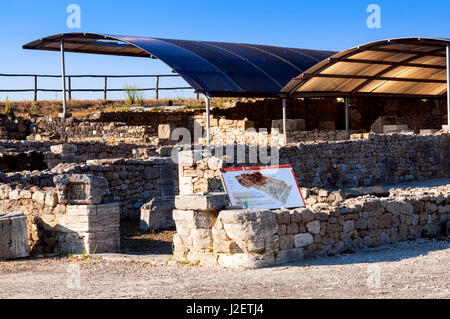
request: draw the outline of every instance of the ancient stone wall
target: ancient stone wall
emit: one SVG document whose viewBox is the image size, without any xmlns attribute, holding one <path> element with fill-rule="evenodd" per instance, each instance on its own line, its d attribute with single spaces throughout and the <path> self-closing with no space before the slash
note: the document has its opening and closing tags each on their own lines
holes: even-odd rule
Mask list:
<svg viewBox="0 0 450 319">
<path fill-rule="evenodd" d="M 379 134 L 383 133 L 383 125 L 407 125 L 408 129 L 414 131 L 415 133 L 419 133 L 421 129 L 431 129 L 438 130 L 442 129 L 442 125 L 447 124 L 446 117 L 438 114 L 436 115 L 431 114 L 425 115 L 415 115 L 411 115 L 399 116 L 391 115 L 381 116 L 373 123 L 371 127 L 371 131 Z"/>
<path fill-rule="evenodd" d="M 310 131 L 298 131 L 288 132 L 287 137 L 287 143 L 297 143 L 314 142 L 337 141 L 341 141 L 349 139 L 351 133 L 352 134 L 356 132 L 354 131 L 347 132 L 346 130 L 314 130 Z"/>
<path fill-rule="evenodd" d="M 350 199 L 331 204 L 324 203 L 308 208 L 272 211 L 268 210 L 221 210 L 228 204 L 222 194 L 196 195 L 180 196 L 176 198 L 174 216 L 178 233 L 174 237 L 175 250 L 174 255 L 177 261 L 210 266 L 219 266 L 233 268 L 254 268 L 289 262 L 300 261 L 306 256 L 319 255 L 333 255 L 345 252 L 351 252 L 368 247 L 378 246 L 421 237 L 433 237 L 439 233 L 440 227 L 448 223 L 450 208 L 450 188 L 445 186 L 437 188 L 418 189 L 414 191 L 396 190 L 389 197 L 383 198 L 368 196 Z"/>
<path fill-rule="evenodd" d="M 272 120 L 278 120 L 282 119 L 282 103 L 281 99 L 242 99 L 232 103 L 232 107 L 225 109 L 213 108 L 211 114 L 216 118 L 222 118 L 232 120 L 242 120 L 246 119 L 254 123 L 254 128 L 265 128 L 269 130 L 272 126 Z M 344 108 L 344 103 L 337 102 L 336 99 L 289 99 L 287 103 L 287 118 L 292 119 L 304 119 L 306 122 L 306 130 L 319 129 L 319 122 L 324 121 L 334 121 L 336 125 L 336 129 L 341 129 L 345 127 Z"/>
<path fill-rule="evenodd" d="M 126 158 L 132 158 L 138 156 L 138 150 L 146 145 L 131 143 L 123 143 L 87 142 L 66 143 L 62 144 L 56 142 L 18 141 L 0 141 L 0 155 L 3 159 L 0 165 L 0 171 L 11 172 L 26 170 L 30 171 L 37 170 L 51 169 L 62 163 L 80 163 L 95 159 Z M 157 147 L 147 147 L 147 149 L 154 149 Z"/>
<path fill-rule="evenodd" d="M 116 252 L 120 247 L 120 235 L 119 231 L 120 215 L 120 205 L 116 203 L 101 203 L 102 197 L 94 203 L 87 198 L 87 205 L 73 205 L 73 198 L 63 199 L 56 188 L 41 188 L 34 186 L 22 188 L 6 184 L 0 184 L 0 211 L 5 212 L 21 211 L 26 217 L 26 228 L 28 244 L 32 254 L 53 253 L 71 253 L 75 254 L 99 252 Z M 109 189 L 105 188 L 95 190 L 102 192 Z M 80 187 L 80 182 L 74 185 Z M 80 195 L 85 196 L 84 192 Z"/>
<path fill-rule="evenodd" d="M 392 99 L 358 98 L 351 101 L 349 111 L 350 129 L 369 131 L 371 126 L 378 117 L 386 115 L 403 117 L 414 130 L 437 128 L 446 123 L 446 107 L 444 102 L 438 108 L 432 100 L 408 99 Z M 345 107 L 343 102 L 339 102 L 333 98 L 324 98 L 320 99 L 287 99 L 287 119 L 305 119 L 306 130 L 323 129 L 321 122 L 333 122 L 336 127 L 329 129 L 345 130 Z M 224 118 L 232 120 L 245 120 L 252 121 L 256 128 L 265 128 L 270 129 L 272 120 L 282 120 L 282 103 L 280 99 L 241 99 L 230 103 L 224 103 L 227 109 L 213 108 L 211 114 L 216 118 Z"/>
<path fill-rule="evenodd" d="M 446 178 L 450 176 L 450 134 L 442 133 L 441 134 L 422 136 L 403 134 L 382 135 L 370 134 L 367 139 L 332 142 L 288 145 L 278 148 L 279 164 L 292 164 L 299 185 L 306 187 L 339 188 L 348 187 L 367 186 L 381 184 L 394 184 L 398 182 L 439 178 Z M 248 165 L 271 164 L 261 162 L 259 156 L 257 162 L 249 162 L 249 147 L 243 147 L 246 162 L 236 161 L 240 153 L 236 147 L 231 158 L 226 156 L 212 159 L 208 152 L 188 151 L 180 153 L 179 162 L 180 194 L 189 194 L 210 191 L 215 192 L 223 190 L 219 176 L 219 168 L 224 167 Z"/>
<path fill-rule="evenodd" d="M 125 123 L 111 122 L 98 122 L 73 118 L 51 118 L 41 117 L 32 119 L 32 133 L 27 139 L 40 141 L 43 140 L 75 141 L 90 139 L 131 139 L 142 140 L 147 139 L 155 135 L 155 128 L 150 125 L 142 125 L 138 126 Z"/>
<path fill-rule="evenodd" d="M 148 125 L 157 129 L 159 124 L 169 124 L 178 127 L 188 127 L 188 117 L 191 116 L 200 114 L 204 111 L 200 109 L 183 109 L 179 110 L 172 110 L 166 111 L 162 110 L 158 111 L 138 112 L 131 111 L 115 112 L 98 112 L 89 117 L 89 121 L 102 122 L 118 122 L 125 123 L 128 125 Z"/>
<path fill-rule="evenodd" d="M 25 140 L 29 132 L 29 121 L 22 118 L 17 118 L 13 116 L 9 116 L 0 114 L 0 140 L 4 139 L 21 140 Z"/>
<path fill-rule="evenodd" d="M 84 164 L 62 164 L 51 170 L 30 172 L 0 173 L 0 183 L 7 184 L 18 191 L 24 190 L 24 194 L 28 194 L 28 190 L 33 187 L 44 188 L 55 188 L 53 180 L 55 176 L 62 174 L 86 174 L 105 177 L 109 186 L 109 195 L 103 197 L 104 203 L 120 202 L 121 213 L 121 217 L 139 218 L 140 210 L 141 206 L 155 197 L 174 196 L 178 191 L 178 178 L 176 168 L 171 158 L 155 158 L 145 159 L 119 159 L 91 160 Z M 12 211 L 21 211 L 17 208 Z M 9 212 L 13 208 L 9 208 Z"/>
</svg>

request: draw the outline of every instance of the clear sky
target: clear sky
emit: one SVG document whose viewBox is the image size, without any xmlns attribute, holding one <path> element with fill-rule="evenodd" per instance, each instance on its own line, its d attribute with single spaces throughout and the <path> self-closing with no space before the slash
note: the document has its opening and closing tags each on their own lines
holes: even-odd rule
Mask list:
<svg viewBox="0 0 450 319">
<path fill-rule="evenodd" d="M 0 0 L 0 27 L 2 38 L 0 53 L 0 73 L 23 73 L 60 74 L 60 57 L 58 52 L 23 50 L 22 45 L 42 37 L 63 32 L 91 32 L 182 39 L 239 42 L 338 51 L 379 39 L 414 36 L 429 37 L 450 37 L 450 1 L 442 0 L 417 1 L 411 0 L 324 0 L 314 1 L 292 0 L 157 0 L 129 0 L 125 1 L 105 0 Z M 171 70 L 161 62 L 142 58 L 115 57 L 68 53 L 67 58 L 67 74 L 167 74 Z M 66 10 L 71 3 L 81 7 L 81 29 L 70 29 L 66 22 L 69 15 Z M 31 79 L 0 78 L 0 88 L 31 88 L 34 83 Z M 377 4 L 381 10 L 381 28 L 368 28 L 366 21 L 371 13 L 367 13 L 367 7 L 371 4 Z M 126 84 L 135 84 L 141 87 L 155 85 L 141 80 L 114 80 L 110 84 L 120 89 Z M 102 80 L 80 80 L 73 83 L 73 87 L 102 87 Z M 33 95 L 25 93 L 14 94 L 0 94 L 0 101 L 8 95 L 10 99 L 30 99 Z M 162 97 L 192 97 L 191 91 L 166 92 Z M 41 80 L 40 86 L 56 88 L 60 87 L 60 80 Z M 165 80 L 160 86 L 171 86 L 186 85 L 183 80 Z M 101 98 L 102 94 L 76 94 L 73 98 Z M 40 93 L 41 98 L 53 99 L 62 95 Z M 124 94 L 119 93 L 111 97 L 122 98 Z M 145 97 L 151 98 L 154 93 L 148 92 Z"/>
</svg>

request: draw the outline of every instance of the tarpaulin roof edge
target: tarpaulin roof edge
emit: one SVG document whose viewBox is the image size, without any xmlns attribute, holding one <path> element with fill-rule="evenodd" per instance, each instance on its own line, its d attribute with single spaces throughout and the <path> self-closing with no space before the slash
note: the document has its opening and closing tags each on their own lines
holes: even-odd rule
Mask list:
<svg viewBox="0 0 450 319">
<path fill-rule="evenodd" d="M 158 58 L 176 72 L 198 92 L 206 93 L 211 96 L 250 97 L 267 97 L 279 95 L 280 89 L 302 70 L 308 69 L 321 60 L 336 52 L 300 49 L 233 43 L 179 40 L 111 35 L 94 33 L 63 33 L 39 39 L 23 46 L 24 49 L 59 51 L 59 41 L 64 38 L 65 51 L 72 52 Z M 112 41 L 122 42 L 120 44 Z"/>
<path fill-rule="evenodd" d="M 382 40 L 372 42 L 342 51 L 317 64 L 293 79 L 280 91 L 295 97 L 325 97 L 329 96 L 346 97 L 359 96 L 394 97 L 411 97 L 430 98 L 443 97 L 447 94 L 446 79 L 446 56 L 445 52 L 446 46 L 450 43 L 450 39 L 444 38 L 402 38 Z"/>
</svg>

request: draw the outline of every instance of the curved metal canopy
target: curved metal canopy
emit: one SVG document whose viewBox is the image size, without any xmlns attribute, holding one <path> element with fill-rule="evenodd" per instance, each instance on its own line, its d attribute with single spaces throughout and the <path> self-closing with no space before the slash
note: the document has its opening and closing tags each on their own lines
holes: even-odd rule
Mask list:
<svg viewBox="0 0 450 319">
<path fill-rule="evenodd" d="M 165 63 L 183 78 L 196 91 L 212 96 L 219 96 L 246 97 L 244 96 L 263 97 L 277 96 L 282 88 L 294 77 L 335 53 L 331 51 L 323 51 L 234 43 L 178 40 L 83 33 L 67 33 L 47 37 L 24 45 L 24 49 L 60 51 L 60 41 L 64 39 L 64 49 L 68 52 L 103 54 L 124 56 L 145 57 L 159 59 Z"/>
<path fill-rule="evenodd" d="M 336 96 L 340 97 L 363 96 L 404 97 L 442 97 L 447 94 L 446 65 L 446 46 L 450 43 L 450 39 L 426 38 L 402 38 L 373 42 L 340 52 L 317 64 L 292 80 L 281 91 L 297 97 L 313 97 Z"/>
</svg>

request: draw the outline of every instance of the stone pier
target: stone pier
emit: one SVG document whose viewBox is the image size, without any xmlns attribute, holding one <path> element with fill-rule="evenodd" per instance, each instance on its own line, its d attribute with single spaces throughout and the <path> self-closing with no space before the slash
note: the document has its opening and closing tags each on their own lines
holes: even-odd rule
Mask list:
<svg viewBox="0 0 450 319">
<path fill-rule="evenodd" d="M 27 257 L 30 255 L 28 240 L 26 218 L 24 214 L 19 212 L 15 213 L 0 215 L 0 259 L 11 259 Z"/>
</svg>

